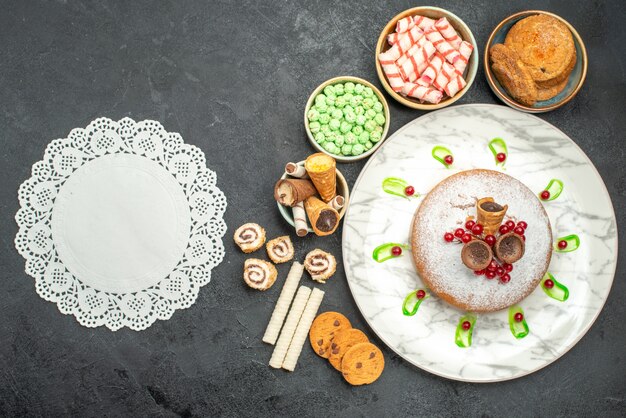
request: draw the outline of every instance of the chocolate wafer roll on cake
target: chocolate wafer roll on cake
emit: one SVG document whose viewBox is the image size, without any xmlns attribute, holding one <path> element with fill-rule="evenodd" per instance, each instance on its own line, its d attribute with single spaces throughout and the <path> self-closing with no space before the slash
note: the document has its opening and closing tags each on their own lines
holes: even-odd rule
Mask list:
<svg viewBox="0 0 626 418">
<path fill-rule="evenodd" d="M 288 261 L 292 259 L 294 255 L 294 248 L 291 240 L 289 236 L 282 236 L 269 241 L 266 245 L 267 252 L 270 259 L 275 263 L 283 263 Z"/>
<path fill-rule="evenodd" d="M 305 268 L 310 274 L 313 280 L 318 282 L 323 283 L 335 273 L 337 265 L 335 257 L 331 254 L 319 249 L 315 249 L 307 254 L 304 263 Z"/>
<path fill-rule="evenodd" d="M 266 236 L 264 228 L 255 223 L 246 223 L 237 229 L 234 234 L 234 241 L 244 253 L 250 253 L 257 250 L 262 247 L 265 242 Z"/>
<path fill-rule="evenodd" d="M 244 264 L 244 269 L 243 276 L 244 280 L 249 287 L 259 290 L 267 290 L 273 285 L 277 277 L 277 271 L 274 265 L 264 260 L 251 258 L 246 260 Z"/>
</svg>

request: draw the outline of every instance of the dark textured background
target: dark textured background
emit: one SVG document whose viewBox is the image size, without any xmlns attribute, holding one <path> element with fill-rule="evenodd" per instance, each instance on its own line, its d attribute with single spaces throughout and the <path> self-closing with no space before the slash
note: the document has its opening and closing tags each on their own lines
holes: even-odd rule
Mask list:
<svg viewBox="0 0 626 418">
<path fill-rule="evenodd" d="M 371 386 L 353 388 L 306 346 L 294 374 L 267 367 L 272 348 L 260 340 L 289 266 L 279 266 L 280 282 L 265 294 L 247 289 L 240 276 L 244 257 L 229 239 L 235 228 L 247 220 L 264 224 L 270 237 L 293 232 L 279 215 L 270 193 L 286 161 L 302 159 L 312 151 L 303 130 L 303 107 L 310 92 L 325 79 L 344 74 L 363 77 L 379 85 L 375 72 L 373 49 L 380 30 L 396 13 L 418 4 L 409 2 L 345 1 L 335 4 L 311 1 L 299 5 L 277 2 L 114 2 L 38 1 L 0 2 L 0 275 L 0 415 L 155 415 L 207 415 L 258 416 L 278 414 L 322 417 L 333 413 L 348 416 L 427 416 L 570 415 L 620 416 L 626 414 L 626 328 L 624 252 L 620 255 L 616 278 L 606 306 L 591 330 L 568 354 L 545 369 L 515 381 L 483 385 L 452 382 L 421 371 L 384 348 L 387 365 L 381 379 Z M 228 196 L 226 257 L 192 307 L 141 332 L 85 328 L 39 297 L 13 244 L 18 185 L 29 177 L 31 164 L 41 159 L 46 143 L 100 116 L 156 119 L 206 152 L 208 166 L 218 173 L 218 185 Z M 490 31 L 502 18 L 522 9 L 541 8 L 561 15 L 577 28 L 589 52 L 588 78 L 580 94 L 564 108 L 539 116 L 566 132 L 590 157 L 607 183 L 622 234 L 626 212 L 626 170 L 624 166 L 625 15 L 623 2 L 577 2 L 567 1 L 493 2 L 442 1 L 435 4 L 455 12 L 473 29 L 481 54 Z M 322 309 L 340 310 L 382 347 L 357 310 L 340 267 L 334 279 L 324 287 L 327 293 Z M 499 103 L 486 84 L 481 64 L 473 87 L 458 103 Z M 340 256 L 340 232 L 329 238 L 307 237 L 296 244 L 299 259 L 318 245 Z M 405 108 L 391 100 L 391 133 L 423 113 Z M 363 163 L 340 166 L 352 186 Z"/>
</svg>

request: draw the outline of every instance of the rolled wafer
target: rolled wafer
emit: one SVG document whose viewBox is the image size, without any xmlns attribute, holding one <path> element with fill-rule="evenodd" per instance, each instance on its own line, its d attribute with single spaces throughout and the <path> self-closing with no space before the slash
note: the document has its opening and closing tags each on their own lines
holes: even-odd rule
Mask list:
<svg viewBox="0 0 626 418">
<path fill-rule="evenodd" d="M 301 165 L 296 164 L 298 163 L 288 162 L 285 167 L 285 173 L 289 175 L 290 176 L 298 178 L 308 178 L 307 174 L 306 169 Z"/>
<path fill-rule="evenodd" d="M 432 43 L 427 41 L 418 50 L 399 66 L 401 74 L 405 80 L 412 82 L 416 80 L 420 75 L 419 70 L 426 64 L 427 67 L 430 58 L 436 51 L 436 49 Z"/>
<path fill-rule="evenodd" d="M 460 45 L 459 50 L 460 57 L 454 64 L 456 71 L 461 75 L 463 74 L 467 65 L 469 61 L 469 58 L 473 52 L 473 48 L 472 44 L 466 41 L 462 41 Z"/>
<path fill-rule="evenodd" d="M 440 71 L 437 76 L 437 77 L 433 83 L 434 87 L 441 91 L 443 91 L 452 78 L 454 77 L 456 73 L 454 67 L 446 61 L 443 64 Z"/>
<path fill-rule="evenodd" d="M 417 84 L 428 87 L 435 81 L 437 76 L 441 69 L 442 65 L 445 60 L 443 56 L 438 52 L 431 58 L 428 67 L 424 71 L 421 76 L 417 81 Z"/>
<path fill-rule="evenodd" d="M 281 368 L 299 321 L 306 306 L 311 293 L 311 289 L 302 285 L 297 292 L 290 310 L 271 357 L 269 365 L 274 368 Z"/>
<path fill-rule="evenodd" d="M 412 45 L 417 42 L 419 38 L 423 36 L 424 32 L 419 28 L 417 26 L 413 26 L 412 28 L 398 37 L 398 41 L 388 50 L 386 51 L 387 57 L 396 60 L 402 56 L 405 52 L 409 50 Z"/>
<path fill-rule="evenodd" d="M 296 203 L 304 201 L 307 198 L 316 194 L 316 188 L 312 182 L 308 180 L 298 179 L 280 179 L 276 184 L 274 190 L 274 196 L 276 201 L 285 206 L 293 207 Z"/>
<path fill-rule="evenodd" d="M 292 207 L 293 216 L 294 222 L 294 228 L 295 226 L 297 236 L 302 237 L 306 236 L 308 233 L 308 226 L 306 214 L 303 202 L 299 202 Z"/>
<path fill-rule="evenodd" d="M 396 26 L 396 33 L 402 34 L 402 33 L 406 32 L 416 25 L 411 15 L 406 17 L 401 19 L 397 21 Z"/>
<path fill-rule="evenodd" d="M 444 89 L 445 93 L 450 97 L 453 97 L 456 93 L 464 88 L 467 84 L 464 78 L 456 73 L 453 77 L 449 82 Z"/>
<path fill-rule="evenodd" d="M 405 83 L 402 92 L 405 96 L 416 98 L 423 102 L 433 103 L 434 104 L 439 103 L 443 96 L 441 92 L 435 89 L 418 85 L 413 83 Z"/>
<path fill-rule="evenodd" d="M 395 92 L 399 92 L 402 88 L 403 80 L 398 67 L 395 62 L 395 59 L 388 58 L 384 53 L 379 54 L 379 60 L 384 73 L 391 87 Z"/>
<path fill-rule="evenodd" d="M 434 25 L 441 34 L 446 41 L 450 43 L 452 47 L 458 50 L 461 44 L 462 40 L 453 27 L 452 27 L 445 16 L 436 21 Z"/>
<path fill-rule="evenodd" d="M 481 224 L 485 235 L 494 235 L 501 225 L 508 208 L 508 204 L 503 206 L 496 203 L 492 197 L 485 197 L 478 200 L 476 204 L 477 214 L 477 223 Z"/>
<path fill-rule="evenodd" d="M 387 36 L 387 40 L 389 44 L 389 45 L 393 45 L 398 42 L 398 41 L 400 34 L 395 32 L 393 33 L 392 33 Z"/>
<path fill-rule="evenodd" d="M 342 209 L 344 207 L 345 201 L 344 197 L 339 195 L 338 195 L 329 202 L 329 206 L 338 211 Z"/>
<path fill-rule="evenodd" d="M 311 223 L 312 228 L 316 235 L 321 236 L 331 235 L 336 229 L 339 223 L 339 213 L 333 208 L 316 197 L 312 196 L 305 200 L 304 206 L 309 219 Z"/>
<path fill-rule="evenodd" d="M 292 265 L 279 296 L 262 340 L 267 343 L 274 345 L 277 339 L 293 298 L 296 291 L 304 270 L 304 266 L 298 262 L 296 260 Z"/>
<path fill-rule="evenodd" d="M 321 197 L 324 202 L 328 202 L 334 198 L 336 194 L 336 160 L 333 158 L 323 153 L 316 153 L 309 156 L 305 162 L 305 168 Z"/>
<path fill-rule="evenodd" d="M 425 30 L 427 29 L 435 24 L 435 20 L 432 19 L 425 16 L 417 15 L 414 18 L 415 25 L 421 29 Z"/>
<path fill-rule="evenodd" d="M 307 302 L 288 349 L 287 353 L 282 365 L 282 368 L 289 371 L 294 371 L 295 368 L 305 342 L 307 339 L 310 328 L 323 299 L 325 292 L 314 287 Z"/>
<path fill-rule="evenodd" d="M 460 53 L 450 45 L 450 43 L 445 40 L 441 34 L 434 26 L 431 30 L 425 32 L 425 36 L 446 59 L 449 63 L 454 64 L 460 57 Z"/>
</svg>

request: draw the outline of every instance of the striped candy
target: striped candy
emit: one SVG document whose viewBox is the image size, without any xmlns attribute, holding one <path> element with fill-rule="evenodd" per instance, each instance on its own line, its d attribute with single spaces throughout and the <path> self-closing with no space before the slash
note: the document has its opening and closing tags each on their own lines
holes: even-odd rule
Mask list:
<svg viewBox="0 0 626 418">
<path fill-rule="evenodd" d="M 439 53 L 437 52 L 431 59 L 428 66 L 423 72 L 417 83 L 423 86 L 429 86 L 435 81 L 437 76 L 440 71 L 444 61 L 445 61 L 444 57 Z"/>
<path fill-rule="evenodd" d="M 409 30 L 416 25 L 412 17 L 408 16 L 404 18 L 399 20 L 396 24 L 396 33 L 402 34 L 403 33 Z"/>
<path fill-rule="evenodd" d="M 416 98 L 423 102 L 427 102 L 435 104 L 440 102 L 443 96 L 443 93 L 435 89 L 422 86 L 412 83 L 405 83 L 402 89 L 402 93 L 406 96 Z"/>
<path fill-rule="evenodd" d="M 455 73 L 454 77 L 453 77 L 447 85 L 444 90 L 447 95 L 451 97 L 452 97 L 459 91 L 465 87 L 466 83 L 463 77 Z"/>
<path fill-rule="evenodd" d="M 458 60 L 460 56 L 459 52 L 452 47 L 433 26 L 432 30 L 426 31 L 425 35 L 427 38 L 446 59 L 446 60 L 452 64 L 454 64 L 456 60 Z"/>
<path fill-rule="evenodd" d="M 473 51 L 473 45 L 466 41 L 462 41 L 460 45 L 459 51 L 460 57 L 454 64 L 455 69 L 462 75 L 463 74 L 468 63 L 469 58 Z"/>
<path fill-rule="evenodd" d="M 457 33 L 453 27 L 448 22 L 447 18 L 443 17 L 435 22 L 435 26 L 445 40 L 450 43 L 453 48 L 458 50 L 461 44 L 462 40 Z"/>
</svg>

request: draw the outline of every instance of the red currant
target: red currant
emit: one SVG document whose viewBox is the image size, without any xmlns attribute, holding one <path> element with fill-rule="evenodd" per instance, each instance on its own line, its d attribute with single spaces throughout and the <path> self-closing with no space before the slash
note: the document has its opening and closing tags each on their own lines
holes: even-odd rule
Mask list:
<svg viewBox="0 0 626 418">
<path fill-rule="evenodd" d="M 465 224 L 465 228 L 468 230 L 471 230 L 472 228 L 475 224 L 476 223 L 472 220 L 468 220 Z"/>
<path fill-rule="evenodd" d="M 483 226 L 482 225 L 477 223 L 472 228 L 472 233 L 476 235 L 478 235 L 482 234 L 483 230 Z"/>
<path fill-rule="evenodd" d="M 515 222 L 511 221 L 513 220 L 509 220 L 505 222 L 505 225 L 510 229 L 508 230 L 513 230 L 511 229 L 515 228 Z"/>
<path fill-rule="evenodd" d="M 507 273 L 506 273 L 500 277 L 500 281 L 503 283 L 508 283 L 511 279 L 510 275 Z"/>
<path fill-rule="evenodd" d="M 517 322 L 522 322 L 522 321 L 524 318 L 523 314 L 519 312 L 516 312 L 514 316 L 514 320 Z"/>
<path fill-rule="evenodd" d="M 446 165 L 451 165 L 453 162 L 454 161 L 452 155 L 448 155 L 444 157 L 444 161 Z"/>
<path fill-rule="evenodd" d="M 544 281 L 544 287 L 548 289 L 552 289 L 554 286 L 554 282 L 550 279 L 548 279 Z"/>
<path fill-rule="evenodd" d="M 480 276 L 485 274 L 485 269 L 481 269 L 483 270 L 478 270 L 474 271 L 474 274 L 478 276 Z"/>
<path fill-rule="evenodd" d="M 402 248 L 399 246 L 393 246 L 391 250 L 392 255 L 396 256 L 400 256 L 402 253 Z"/>
<path fill-rule="evenodd" d="M 404 189 L 405 195 L 410 196 L 414 195 L 415 191 L 414 187 L 409 185 Z"/>
<path fill-rule="evenodd" d="M 486 278 L 488 279 L 492 279 L 496 277 L 496 275 L 495 271 L 487 270 L 485 273 Z"/>
<path fill-rule="evenodd" d="M 426 295 L 425 291 L 420 289 L 420 290 L 417 291 L 416 294 L 417 299 L 423 299 Z"/>
<path fill-rule="evenodd" d="M 509 228 L 505 225 L 501 225 L 499 228 L 499 233 L 503 235 L 508 233 L 509 232 Z"/>
<path fill-rule="evenodd" d="M 550 197 L 550 192 L 546 190 L 545 190 L 541 192 L 540 196 L 542 200 L 548 200 Z"/>
<path fill-rule="evenodd" d="M 492 260 L 489 265 L 488 264 L 487 270 L 492 271 L 496 271 L 496 270 L 498 267 L 498 263 L 494 260 Z"/>
<path fill-rule="evenodd" d="M 462 326 L 463 330 L 467 330 L 466 331 L 470 329 L 471 327 L 471 323 L 468 321 L 464 321 L 462 324 Z"/>
<path fill-rule="evenodd" d="M 501 277 L 506 273 L 503 267 L 497 267 L 496 272 L 497 276 Z"/>
<path fill-rule="evenodd" d="M 513 229 L 514 233 L 518 235 L 524 235 L 524 228 L 518 226 Z"/>
<path fill-rule="evenodd" d="M 525 230 L 528 226 L 528 225 L 525 221 L 522 221 L 518 222 L 517 226 L 521 227 Z"/>
<path fill-rule="evenodd" d="M 494 235 L 488 234 L 484 239 L 484 240 L 489 246 L 493 246 L 496 242 L 496 239 Z"/>
<path fill-rule="evenodd" d="M 468 243 L 472 240 L 472 236 L 470 234 L 466 234 L 461 238 L 463 243 Z"/>
<path fill-rule="evenodd" d="M 454 239 L 454 235 L 451 233 L 448 232 L 444 234 L 444 240 L 447 242 L 452 242 Z"/>
<path fill-rule="evenodd" d="M 503 267 L 506 272 L 509 273 L 513 270 L 513 265 L 508 263 L 504 263 L 502 267 Z"/>
<path fill-rule="evenodd" d="M 566 248 L 567 248 L 568 244 L 567 241 L 563 240 L 560 240 L 558 243 L 558 248 L 562 250 Z"/>
<path fill-rule="evenodd" d="M 525 235 L 521 235 L 521 238 L 524 240 L 522 241 L 526 241 Z"/>
<path fill-rule="evenodd" d="M 506 154 L 502 153 L 498 153 L 496 156 L 497 161 L 501 163 L 505 161 L 506 159 Z"/>
<path fill-rule="evenodd" d="M 465 233 L 464 229 L 460 228 L 457 228 L 454 233 L 454 236 L 458 238 L 462 238 L 461 237 L 466 234 Z"/>
</svg>

